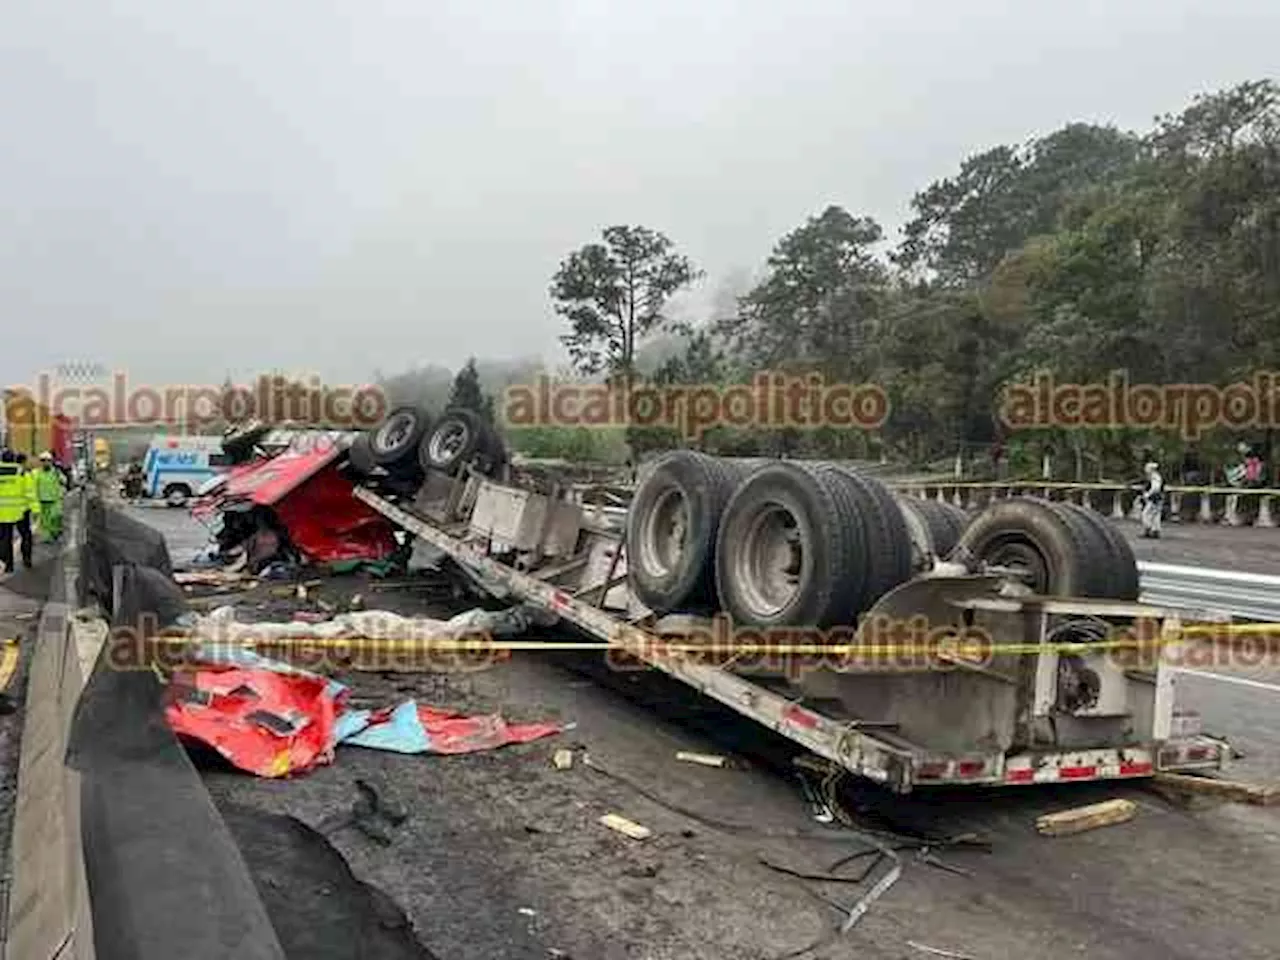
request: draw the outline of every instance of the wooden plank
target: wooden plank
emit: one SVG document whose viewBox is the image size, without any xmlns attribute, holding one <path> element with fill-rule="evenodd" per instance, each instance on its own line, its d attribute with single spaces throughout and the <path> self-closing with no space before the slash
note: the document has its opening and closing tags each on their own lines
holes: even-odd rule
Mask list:
<svg viewBox="0 0 1280 960">
<path fill-rule="evenodd" d="M 1123 799 L 1115 799 L 1042 816 L 1036 819 L 1036 828 L 1039 833 L 1046 836 L 1066 836 L 1127 821 L 1133 817 L 1136 812 L 1136 805 L 1131 801 Z"/>
<path fill-rule="evenodd" d="M 17 639 L 5 639 L 0 642 L 0 692 L 6 691 L 16 673 L 20 657 L 20 648 Z"/>
<path fill-rule="evenodd" d="M 716 768 L 723 768 L 727 766 L 727 758 L 723 756 L 680 751 L 676 753 L 676 760 Z"/>
<path fill-rule="evenodd" d="M 601 817 L 599 822 L 611 829 L 635 840 L 646 840 L 653 834 L 651 830 L 635 822 L 616 814 L 610 813 Z"/>
<path fill-rule="evenodd" d="M 1156 773 L 1154 779 L 1157 784 L 1188 792 L 1220 797 L 1227 800 L 1265 806 L 1280 804 L 1280 784 L 1259 784 L 1168 772 Z"/>
</svg>

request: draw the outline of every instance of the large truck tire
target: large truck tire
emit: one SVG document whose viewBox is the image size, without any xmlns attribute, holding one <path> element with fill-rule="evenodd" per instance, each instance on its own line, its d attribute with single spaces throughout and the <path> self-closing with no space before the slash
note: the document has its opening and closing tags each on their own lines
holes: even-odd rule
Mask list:
<svg viewBox="0 0 1280 960">
<path fill-rule="evenodd" d="M 1093 567 L 1103 562 L 1090 535 L 1047 501 L 1026 496 L 1000 501 L 988 507 L 970 523 L 957 546 L 956 555 L 971 561 L 1021 570 L 1026 582 L 1037 594 L 1061 596 L 1085 596 L 1093 583 Z"/>
<path fill-rule="evenodd" d="M 500 432 L 493 426 L 485 423 L 485 441 L 484 445 L 485 459 L 484 469 L 487 475 L 497 477 L 510 461 L 510 456 L 504 439 Z"/>
<path fill-rule="evenodd" d="M 480 416 L 473 411 L 463 408 L 452 408 L 445 411 L 432 429 L 422 436 L 418 449 L 418 463 L 425 470 L 433 470 L 454 474 L 491 444 L 490 431 Z"/>
<path fill-rule="evenodd" d="M 392 409 L 381 425 L 369 433 L 370 449 L 376 463 L 392 472 L 415 463 L 420 440 L 429 431 L 431 424 L 430 419 L 426 412 L 414 406 L 404 406 Z"/>
<path fill-rule="evenodd" d="M 1094 536 L 1096 554 L 1098 558 L 1097 571 L 1090 596 L 1127 601 L 1137 601 L 1140 594 L 1139 575 L 1136 558 L 1128 541 L 1107 519 L 1084 507 L 1065 501 L 1054 504 L 1064 512 L 1075 517 L 1078 524 L 1091 530 Z"/>
<path fill-rule="evenodd" d="M 1070 528 L 1080 554 L 1085 558 L 1078 595 L 1093 598 L 1106 598 L 1110 596 L 1108 585 L 1108 545 L 1102 533 L 1085 517 L 1075 511 L 1069 503 L 1058 501 L 1045 501 L 1049 506 Z"/>
<path fill-rule="evenodd" d="M 365 477 L 371 476 L 378 466 L 373 454 L 370 435 L 366 433 L 361 433 L 353 440 L 348 449 L 348 458 L 353 470 L 359 475 Z"/>
<path fill-rule="evenodd" d="M 854 597 L 848 620 L 849 625 L 883 595 L 907 580 L 912 574 L 912 544 L 907 525 L 897 501 L 890 490 L 878 479 L 859 472 L 849 465 L 833 464 L 836 478 L 848 488 L 857 517 L 863 549 L 860 559 L 863 591 L 860 596 Z"/>
<path fill-rule="evenodd" d="M 715 553 L 716 582 L 721 604 L 736 626 L 820 628 L 850 622 L 852 608 L 865 597 L 863 523 L 849 478 L 834 466 L 782 460 L 756 470 L 737 488 L 721 519 Z"/>
<path fill-rule="evenodd" d="M 931 526 L 934 532 L 937 555 L 940 559 L 946 559 L 954 551 L 970 521 L 970 516 L 965 510 L 952 504 L 933 501 L 920 500 L 921 504 L 927 504 L 926 510 L 931 513 L 933 518 Z"/>
<path fill-rule="evenodd" d="M 934 561 L 948 559 L 959 542 L 969 519 L 963 510 L 952 505 L 901 494 L 897 501 L 915 548 L 920 557 L 930 565 Z"/>
<path fill-rule="evenodd" d="M 627 513 L 627 536 L 628 580 L 637 599 L 656 613 L 710 609 L 717 604 L 714 555 L 721 516 L 736 487 L 748 471 L 743 467 L 694 451 L 679 450 L 668 453 L 654 461 L 633 497 Z"/>
</svg>

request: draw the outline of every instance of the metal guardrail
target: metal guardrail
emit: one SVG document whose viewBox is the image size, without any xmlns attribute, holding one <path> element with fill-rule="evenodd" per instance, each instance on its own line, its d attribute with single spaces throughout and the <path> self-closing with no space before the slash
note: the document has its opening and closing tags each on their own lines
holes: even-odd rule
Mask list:
<svg viewBox="0 0 1280 960">
<path fill-rule="evenodd" d="M 967 509 L 980 509 L 995 500 L 1022 495 L 1069 500 L 1116 520 L 1138 519 L 1142 504 L 1133 485 L 1118 483 L 1074 483 L 1054 481 L 953 481 L 942 480 L 902 482 L 888 479 L 888 485 L 903 494 L 946 502 Z M 1165 514 L 1172 522 L 1277 528 L 1276 514 L 1280 511 L 1280 490 L 1264 488 L 1198 487 L 1170 484 L 1166 488 Z"/>
<path fill-rule="evenodd" d="M 1280 622 L 1280 576 L 1276 576 L 1211 568 L 1139 562 L 1141 600 L 1150 604 L 1218 610 L 1244 620 Z"/>
</svg>

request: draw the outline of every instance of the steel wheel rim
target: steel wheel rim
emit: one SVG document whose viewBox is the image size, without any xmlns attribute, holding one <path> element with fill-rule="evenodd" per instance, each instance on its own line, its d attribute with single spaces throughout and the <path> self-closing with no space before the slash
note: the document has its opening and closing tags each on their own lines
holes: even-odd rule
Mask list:
<svg viewBox="0 0 1280 960">
<path fill-rule="evenodd" d="M 732 572 L 745 604 L 754 616 L 765 618 L 775 616 L 787 608 L 799 596 L 807 552 L 801 525 L 791 510 L 779 503 L 770 503 L 762 507 L 751 519 L 739 548 L 734 552 Z"/>
<path fill-rule="evenodd" d="M 667 577 L 677 567 L 684 553 L 689 525 L 689 505 L 682 492 L 673 486 L 662 491 L 646 514 L 641 530 L 639 548 L 641 565 L 645 572 L 656 577 Z"/>
<path fill-rule="evenodd" d="M 429 444 L 429 451 L 431 459 L 438 463 L 448 463 L 457 457 L 464 448 L 469 438 L 470 432 L 466 424 L 458 421 L 453 421 L 439 428 L 433 435 Z"/>
<path fill-rule="evenodd" d="M 378 451 L 385 453 L 399 445 L 412 433 L 415 418 L 411 414 L 403 413 L 391 418 L 379 428 L 374 437 L 373 444 Z"/>
<path fill-rule="evenodd" d="M 1043 553 L 1032 543 L 1018 539 L 997 540 L 983 555 L 983 559 L 990 565 L 1012 569 L 1025 577 L 1033 591 L 1038 594 L 1047 594 L 1049 590 L 1049 573 L 1048 564 Z"/>
</svg>

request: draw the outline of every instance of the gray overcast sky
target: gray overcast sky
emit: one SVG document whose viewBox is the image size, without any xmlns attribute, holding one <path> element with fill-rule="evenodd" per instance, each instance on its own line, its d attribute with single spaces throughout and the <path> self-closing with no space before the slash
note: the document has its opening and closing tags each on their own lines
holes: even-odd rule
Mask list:
<svg viewBox="0 0 1280 960">
<path fill-rule="evenodd" d="M 1260 0 L 469 0 L 7 0 L 0 35 L 0 199 L 0 307 L 4 318 L 0 381 L 17 384 L 68 360 L 94 361 L 160 382 L 206 382 L 270 367 L 317 371 L 334 383 L 431 361 L 454 366 L 467 356 L 561 358 L 545 287 L 560 257 L 612 222 L 642 223 L 666 232 L 709 273 L 708 288 L 736 268 L 755 268 L 780 235 L 832 201 L 877 218 L 896 234 L 912 193 L 980 147 L 1023 139 L 1079 118 L 1145 128 L 1155 113 L 1179 110 L 1193 94 L 1275 74 L 1280 66 L 1280 2 Z"/>
</svg>

